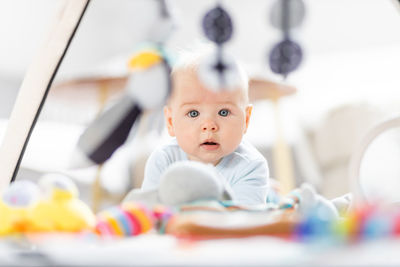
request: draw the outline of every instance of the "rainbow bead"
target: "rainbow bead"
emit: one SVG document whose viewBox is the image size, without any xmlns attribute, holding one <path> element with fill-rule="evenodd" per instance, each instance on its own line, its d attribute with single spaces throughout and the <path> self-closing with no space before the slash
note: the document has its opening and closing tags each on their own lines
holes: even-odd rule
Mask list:
<svg viewBox="0 0 400 267">
<path fill-rule="evenodd" d="M 400 236 L 400 213 L 398 210 L 393 216 L 393 235 L 398 236 Z"/>
<path fill-rule="evenodd" d="M 133 236 L 148 232 L 153 228 L 154 223 L 154 219 L 152 214 L 147 208 L 140 204 L 134 203 L 126 203 L 119 206 L 115 206 L 100 212 L 97 216 L 96 232 L 101 235 L 110 236 Z"/>
<path fill-rule="evenodd" d="M 153 207 L 153 215 L 156 220 L 156 229 L 157 227 L 158 231 L 160 234 L 164 234 L 165 232 L 165 228 L 168 222 L 173 215 L 173 213 L 171 209 L 165 206 L 161 205 L 156 205 L 158 206 Z"/>
</svg>

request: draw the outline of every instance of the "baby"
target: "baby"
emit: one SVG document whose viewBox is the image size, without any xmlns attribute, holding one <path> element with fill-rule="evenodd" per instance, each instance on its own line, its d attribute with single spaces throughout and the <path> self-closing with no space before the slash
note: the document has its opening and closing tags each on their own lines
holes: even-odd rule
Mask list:
<svg viewBox="0 0 400 267">
<path fill-rule="evenodd" d="M 142 190 L 148 190 L 156 188 L 159 184 L 161 175 L 168 166 L 177 161 L 193 160 L 214 165 L 217 170 L 230 186 L 233 192 L 233 200 L 236 204 L 245 205 L 257 205 L 266 203 L 269 171 L 266 159 L 250 144 L 241 139 L 247 130 L 252 109 L 248 99 L 248 79 L 242 70 L 240 74 L 241 85 L 233 90 L 225 90 L 218 92 L 207 89 L 197 75 L 201 56 L 188 58 L 185 63 L 174 68 L 172 72 L 173 92 L 167 104 L 164 108 L 164 114 L 169 135 L 175 137 L 170 143 L 155 150 L 150 156 L 146 164 Z"/>
</svg>

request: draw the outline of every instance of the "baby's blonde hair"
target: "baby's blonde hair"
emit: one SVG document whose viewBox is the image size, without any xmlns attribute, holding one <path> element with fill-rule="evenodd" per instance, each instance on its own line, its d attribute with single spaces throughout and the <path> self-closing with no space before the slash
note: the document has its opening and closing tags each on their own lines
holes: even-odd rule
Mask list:
<svg viewBox="0 0 400 267">
<path fill-rule="evenodd" d="M 200 64 L 203 59 L 215 53 L 216 49 L 215 45 L 209 44 L 194 45 L 191 49 L 183 49 L 177 52 L 177 59 L 172 67 L 171 76 L 173 80 L 179 72 L 180 73 L 188 71 L 197 72 Z M 246 102 L 248 102 L 248 88 L 249 80 L 247 75 L 245 71 L 240 62 L 234 59 L 234 63 L 238 69 L 239 81 L 239 88 L 244 91 L 245 95 Z"/>
</svg>

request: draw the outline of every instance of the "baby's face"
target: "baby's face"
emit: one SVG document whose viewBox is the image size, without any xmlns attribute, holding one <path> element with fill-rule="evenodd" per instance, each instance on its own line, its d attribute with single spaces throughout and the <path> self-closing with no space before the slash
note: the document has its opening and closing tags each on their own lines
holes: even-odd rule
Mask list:
<svg viewBox="0 0 400 267">
<path fill-rule="evenodd" d="M 247 99 L 245 89 L 239 89 L 232 91 L 213 92 L 205 88 L 198 79 L 194 71 L 183 71 L 174 75 L 174 92 L 169 104 L 164 111 L 169 134 L 176 137 L 179 145 L 185 152 L 188 156 L 190 160 L 198 161 L 215 165 L 225 156 L 231 153 L 237 148 L 241 141 L 243 135 L 247 129 L 252 107 L 247 104 Z"/>
</svg>

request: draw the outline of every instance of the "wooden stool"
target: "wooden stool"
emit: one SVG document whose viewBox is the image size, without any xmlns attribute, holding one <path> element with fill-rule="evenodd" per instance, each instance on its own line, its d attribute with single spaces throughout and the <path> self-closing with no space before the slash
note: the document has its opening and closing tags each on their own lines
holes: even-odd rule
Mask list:
<svg viewBox="0 0 400 267">
<path fill-rule="evenodd" d="M 273 148 L 273 165 L 276 172 L 276 177 L 280 185 L 279 187 L 282 195 L 285 195 L 294 189 L 295 185 L 293 167 L 292 157 L 289 146 L 284 138 L 279 109 L 279 102 L 280 98 L 294 94 L 297 90 L 295 87 L 288 85 L 278 83 L 262 78 L 251 78 L 249 82 L 249 97 L 250 101 L 255 101 L 265 99 L 271 100 L 273 104 L 274 110 L 276 138 Z"/>
<path fill-rule="evenodd" d="M 61 98 L 68 102 L 76 101 L 78 99 L 83 100 L 88 105 L 96 106 L 96 114 L 93 114 L 93 119 L 102 112 L 109 101 L 116 98 L 121 95 L 124 90 L 127 80 L 127 76 L 116 77 L 101 76 L 97 77 L 85 77 L 61 82 L 56 84 L 49 95 L 49 99 L 55 98 L 59 99 Z M 96 174 L 91 191 L 91 206 L 93 211 L 96 212 L 101 208 L 101 201 L 108 200 L 115 202 L 120 202 L 124 196 L 112 194 L 109 193 L 101 187 L 100 178 L 101 180 L 102 165 L 99 165 Z"/>
</svg>

